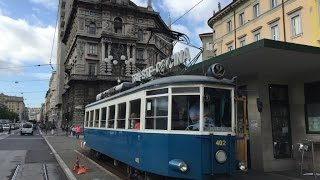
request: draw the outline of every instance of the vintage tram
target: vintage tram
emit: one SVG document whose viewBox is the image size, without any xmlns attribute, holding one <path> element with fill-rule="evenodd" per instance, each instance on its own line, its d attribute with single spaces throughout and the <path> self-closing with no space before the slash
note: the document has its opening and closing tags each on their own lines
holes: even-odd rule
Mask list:
<svg viewBox="0 0 320 180">
<path fill-rule="evenodd" d="M 206 179 L 218 174 L 232 174 L 238 167 L 239 162 L 235 159 L 235 104 L 234 99 L 235 85 L 233 80 L 205 76 L 187 75 L 160 78 L 122 91 L 128 84 L 122 84 L 110 89 L 98 96 L 107 96 L 85 107 L 84 136 L 86 143 L 91 149 L 121 162 L 138 171 L 176 178 L 193 179 Z"/>
</svg>

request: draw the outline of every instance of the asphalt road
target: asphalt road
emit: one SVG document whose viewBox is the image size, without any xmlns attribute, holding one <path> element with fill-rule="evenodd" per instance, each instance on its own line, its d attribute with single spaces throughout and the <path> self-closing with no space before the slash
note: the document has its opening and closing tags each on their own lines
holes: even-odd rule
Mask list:
<svg viewBox="0 0 320 180">
<path fill-rule="evenodd" d="M 8 180 L 12 178 L 17 167 L 19 165 L 16 175 L 16 180 L 44 180 L 44 172 L 43 167 L 45 167 L 47 173 L 50 180 L 65 180 L 67 179 L 65 175 L 57 162 L 54 157 L 54 156 L 43 138 L 38 131 L 35 131 L 33 136 L 31 135 L 20 135 L 19 130 L 14 130 L 11 135 L 8 135 L 7 132 L 0 133 L 0 180 Z"/>
</svg>

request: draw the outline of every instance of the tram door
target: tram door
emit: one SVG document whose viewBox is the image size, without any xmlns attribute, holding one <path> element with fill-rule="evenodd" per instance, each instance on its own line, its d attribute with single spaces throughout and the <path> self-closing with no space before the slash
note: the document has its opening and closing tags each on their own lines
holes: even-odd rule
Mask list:
<svg viewBox="0 0 320 180">
<path fill-rule="evenodd" d="M 238 160 L 245 163 L 246 167 L 250 168 L 250 161 L 249 134 L 248 118 L 247 111 L 247 101 L 246 96 L 241 96 L 236 99 L 237 105 L 237 132 L 236 151 L 236 156 Z"/>
</svg>

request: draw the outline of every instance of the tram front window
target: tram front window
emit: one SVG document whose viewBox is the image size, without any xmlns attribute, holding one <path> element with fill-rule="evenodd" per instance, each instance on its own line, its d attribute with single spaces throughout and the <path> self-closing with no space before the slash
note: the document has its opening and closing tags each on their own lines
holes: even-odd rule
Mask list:
<svg viewBox="0 0 320 180">
<path fill-rule="evenodd" d="M 173 95 L 172 98 L 172 130 L 199 130 L 199 126 L 195 125 L 198 123 L 198 119 L 194 118 L 192 122 L 191 118 L 189 121 L 190 111 L 193 106 L 194 111 L 198 111 L 198 113 L 200 108 L 199 104 L 200 96 L 198 95 Z"/>
<path fill-rule="evenodd" d="M 231 91 L 226 89 L 205 88 L 204 91 L 204 124 L 203 122 L 204 128 L 203 126 L 204 131 L 231 131 L 231 118 L 231 105 L 232 107 L 231 100 Z"/>
</svg>

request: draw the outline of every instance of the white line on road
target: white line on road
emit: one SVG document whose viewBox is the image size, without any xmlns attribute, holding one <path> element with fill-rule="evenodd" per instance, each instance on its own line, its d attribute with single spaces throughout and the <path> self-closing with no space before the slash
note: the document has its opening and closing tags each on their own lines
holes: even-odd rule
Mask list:
<svg viewBox="0 0 320 180">
<path fill-rule="evenodd" d="M 27 140 L 31 140 L 29 139 L 33 140 L 40 139 L 44 139 L 42 138 L 6 138 L 8 139 L 21 140 L 25 140 L 23 139 Z"/>
<path fill-rule="evenodd" d="M 45 136 L 44 138 L 50 148 L 52 152 L 56 158 L 56 159 L 61 167 L 65 173 L 69 180 L 77 180 L 76 178 L 68 167 L 64 162 L 62 159 L 52 146 L 46 138 Z"/>
</svg>

